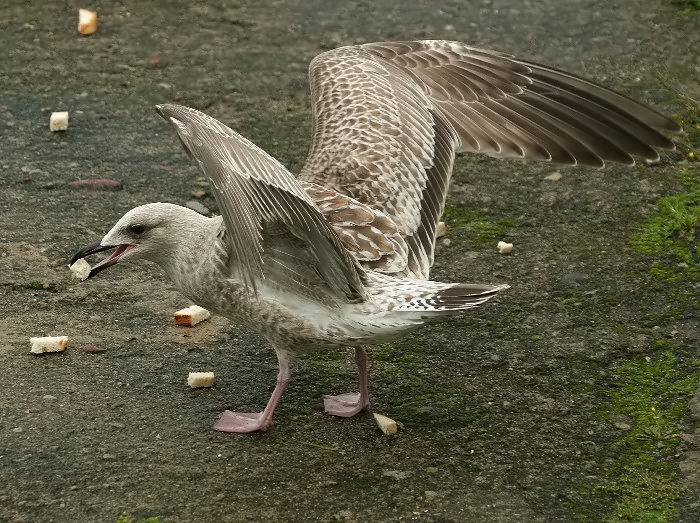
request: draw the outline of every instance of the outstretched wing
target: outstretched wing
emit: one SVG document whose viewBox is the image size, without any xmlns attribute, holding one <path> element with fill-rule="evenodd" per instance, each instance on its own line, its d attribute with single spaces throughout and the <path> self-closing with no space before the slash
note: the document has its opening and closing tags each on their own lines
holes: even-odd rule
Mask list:
<svg viewBox="0 0 700 523">
<path fill-rule="evenodd" d="M 173 125 L 186 151 L 209 180 L 222 215 L 230 248 L 229 257 L 231 267 L 248 288 L 257 293 L 256 281 L 260 281 L 268 274 L 286 274 L 290 277 L 296 269 L 300 272 L 299 285 L 312 285 L 308 280 L 316 276 L 316 284 L 322 284 L 338 297 L 357 299 L 363 296 L 362 271 L 344 248 L 334 230 L 296 179 L 277 161 L 255 145 L 212 117 L 191 108 L 170 104 L 156 106 L 159 114 Z M 268 260 L 280 267 L 264 267 Z"/>
<path fill-rule="evenodd" d="M 678 131 L 678 125 L 651 109 L 611 90 L 567 73 L 502 54 L 447 41 L 420 41 L 412 42 L 376 43 L 341 48 L 318 55 L 309 66 L 314 116 L 313 142 L 300 176 L 304 180 L 329 187 L 382 211 L 396 223 L 409 246 L 410 272 L 416 277 L 426 277 L 432 260 L 436 224 L 442 212 L 455 152 L 481 152 L 492 156 L 548 161 L 570 165 L 581 164 L 602 167 L 607 160 L 632 164 L 635 156 L 651 160 L 659 159 L 656 149 L 674 148 L 664 133 Z"/>
<path fill-rule="evenodd" d="M 495 156 L 550 161 L 565 164 L 580 164 L 602 167 L 606 161 L 634 164 L 634 156 L 649 160 L 658 160 L 657 148 L 673 149 L 674 145 L 663 133 L 680 130 L 676 123 L 648 107 L 598 84 L 557 69 L 518 59 L 508 54 L 474 48 L 458 42 L 440 41 L 408 42 L 368 44 L 361 47 L 381 62 L 388 62 L 396 66 L 423 90 L 447 117 L 458 133 L 460 140 L 458 151 L 481 152 Z"/>
<path fill-rule="evenodd" d="M 433 247 L 437 223 L 443 211 L 458 138 L 452 126 L 416 82 L 391 63 L 380 59 L 362 47 L 345 47 L 317 56 L 311 63 L 310 74 L 314 119 L 313 139 L 309 155 L 300 175 L 300 179 L 327 187 L 379 210 L 393 221 L 408 245 L 405 275 L 420 278 L 427 278 L 433 259 Z"/>
</svg>

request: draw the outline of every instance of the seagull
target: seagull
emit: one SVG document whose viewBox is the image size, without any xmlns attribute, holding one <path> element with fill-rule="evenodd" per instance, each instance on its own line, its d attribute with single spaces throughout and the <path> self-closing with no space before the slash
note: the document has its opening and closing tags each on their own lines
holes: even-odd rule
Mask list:
<svg viewBox="0 0 700 523">
<path fill-rule="evenodd" d="M 502 53 L 451 41 L 427 40 L 345 46 L 315 56 L 309 67 L 313 120 L 312 143 L 300 175 L 294 176 L 276 159 L 219 121 L 195 109 L 172 104 L 157 105 L 157 112 L 173 126 L 187 154 L 209 181 L 221 214 L 213 219 L 171 203 L 149 203 L 128 211 L 101 240 L 78 251 L 70 262 L 113 248 L 112 254 L 91 268 L 89 278 L 120 262 L 144 259 L 158 264 L 180 292 L 198 305 L 258 331 L 274 349 L 280 365 L 275 388 L 263 411 L 255 413 L 224 411 L 214 426 L 215 430 L 238 433 L 267 430 L 291 376 L 290 360 L 310 350 L 354 348 L 360 379 L 359 392 L 324 396 L 325 412 L 347 418 L 369 407 L 367 346 L 400 338 L 419 326 L 481 305 L 509 285 L 448 283 L 429 280 L 438 223 L 443 212 L 456 153 L 482 153 L 495 157 L 603 167 L 607 161 L 633 165 L 636 159 L 658 161 L 658 150 L 675 148 L 668 135 L 680 130 L 677 124 L 649 107 L 578 76 Z"/>
</svg>

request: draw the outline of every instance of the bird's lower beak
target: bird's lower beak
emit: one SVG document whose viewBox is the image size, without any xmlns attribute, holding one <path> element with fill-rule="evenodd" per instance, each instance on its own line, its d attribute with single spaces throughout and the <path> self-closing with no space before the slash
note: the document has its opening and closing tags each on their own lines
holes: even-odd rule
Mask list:
<svg viewBox="0 0 700 523">
<path fill-rule="evenodd" d="M 107 250 L 116 248 L 116 250 L 107 258 L 91 268 L 91 271 L 85 279 L 89 279 L 105 269 L 116 263 L 121 255 L 128 250 L 132 246 L 127 244 L 117 245 L 102 245 L 100 239 L 94 243 L 85 247 L 74 254 L 70 261 L 71 266 L 77 261 L 90 255 Z"/>
</svg>

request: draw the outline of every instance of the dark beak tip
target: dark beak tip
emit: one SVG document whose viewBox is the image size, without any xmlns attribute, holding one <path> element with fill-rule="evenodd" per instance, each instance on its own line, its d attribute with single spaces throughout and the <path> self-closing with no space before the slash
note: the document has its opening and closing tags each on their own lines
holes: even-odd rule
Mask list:
<svg viewBox="0 0 700 523">
<path fill-rule="evenodd" d="M 81 249 L 75 253 L 72 257 L 70 261 L 70 265 L 72 265 L 80 259 L 99 252 L 112 248 L 112 246 L 102 246 L 101 243 L 101 239 Z"/>
</svg>

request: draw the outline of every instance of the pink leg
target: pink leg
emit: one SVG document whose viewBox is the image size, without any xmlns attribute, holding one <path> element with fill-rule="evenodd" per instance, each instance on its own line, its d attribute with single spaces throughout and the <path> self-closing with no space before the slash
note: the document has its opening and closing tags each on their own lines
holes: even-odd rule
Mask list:
<svg viewBox="0 0 700 523">
<path fill-rule="evenodd" d="M 273 414 L 279 402 L 282 395 L 291 379 L 291 374 L 286 356 L 286 352 L 277 351 L 280 367 L 275 388 L 264 410 L 259 413 L 238 413 L 227 410 L 222 413 L 219 419 L 214 426 L 214 430 L 225 432 L 246 433 L 257 431 L 264 431 L 268 429 L 272 423 Z"/>
<path fill-rule="evenodd" d="M 368 387 L 368 361 L 366 351 L 362 346 L 355 349 L 355 361 L 358 367 L 360 378 L 360 393 L 348 393 L 334 396 L 324 395 L 324 405 L 325 411 L 329 414 L 342 417 L 350 417 L 358 413 L 369 406 Z"/>
</svg>

